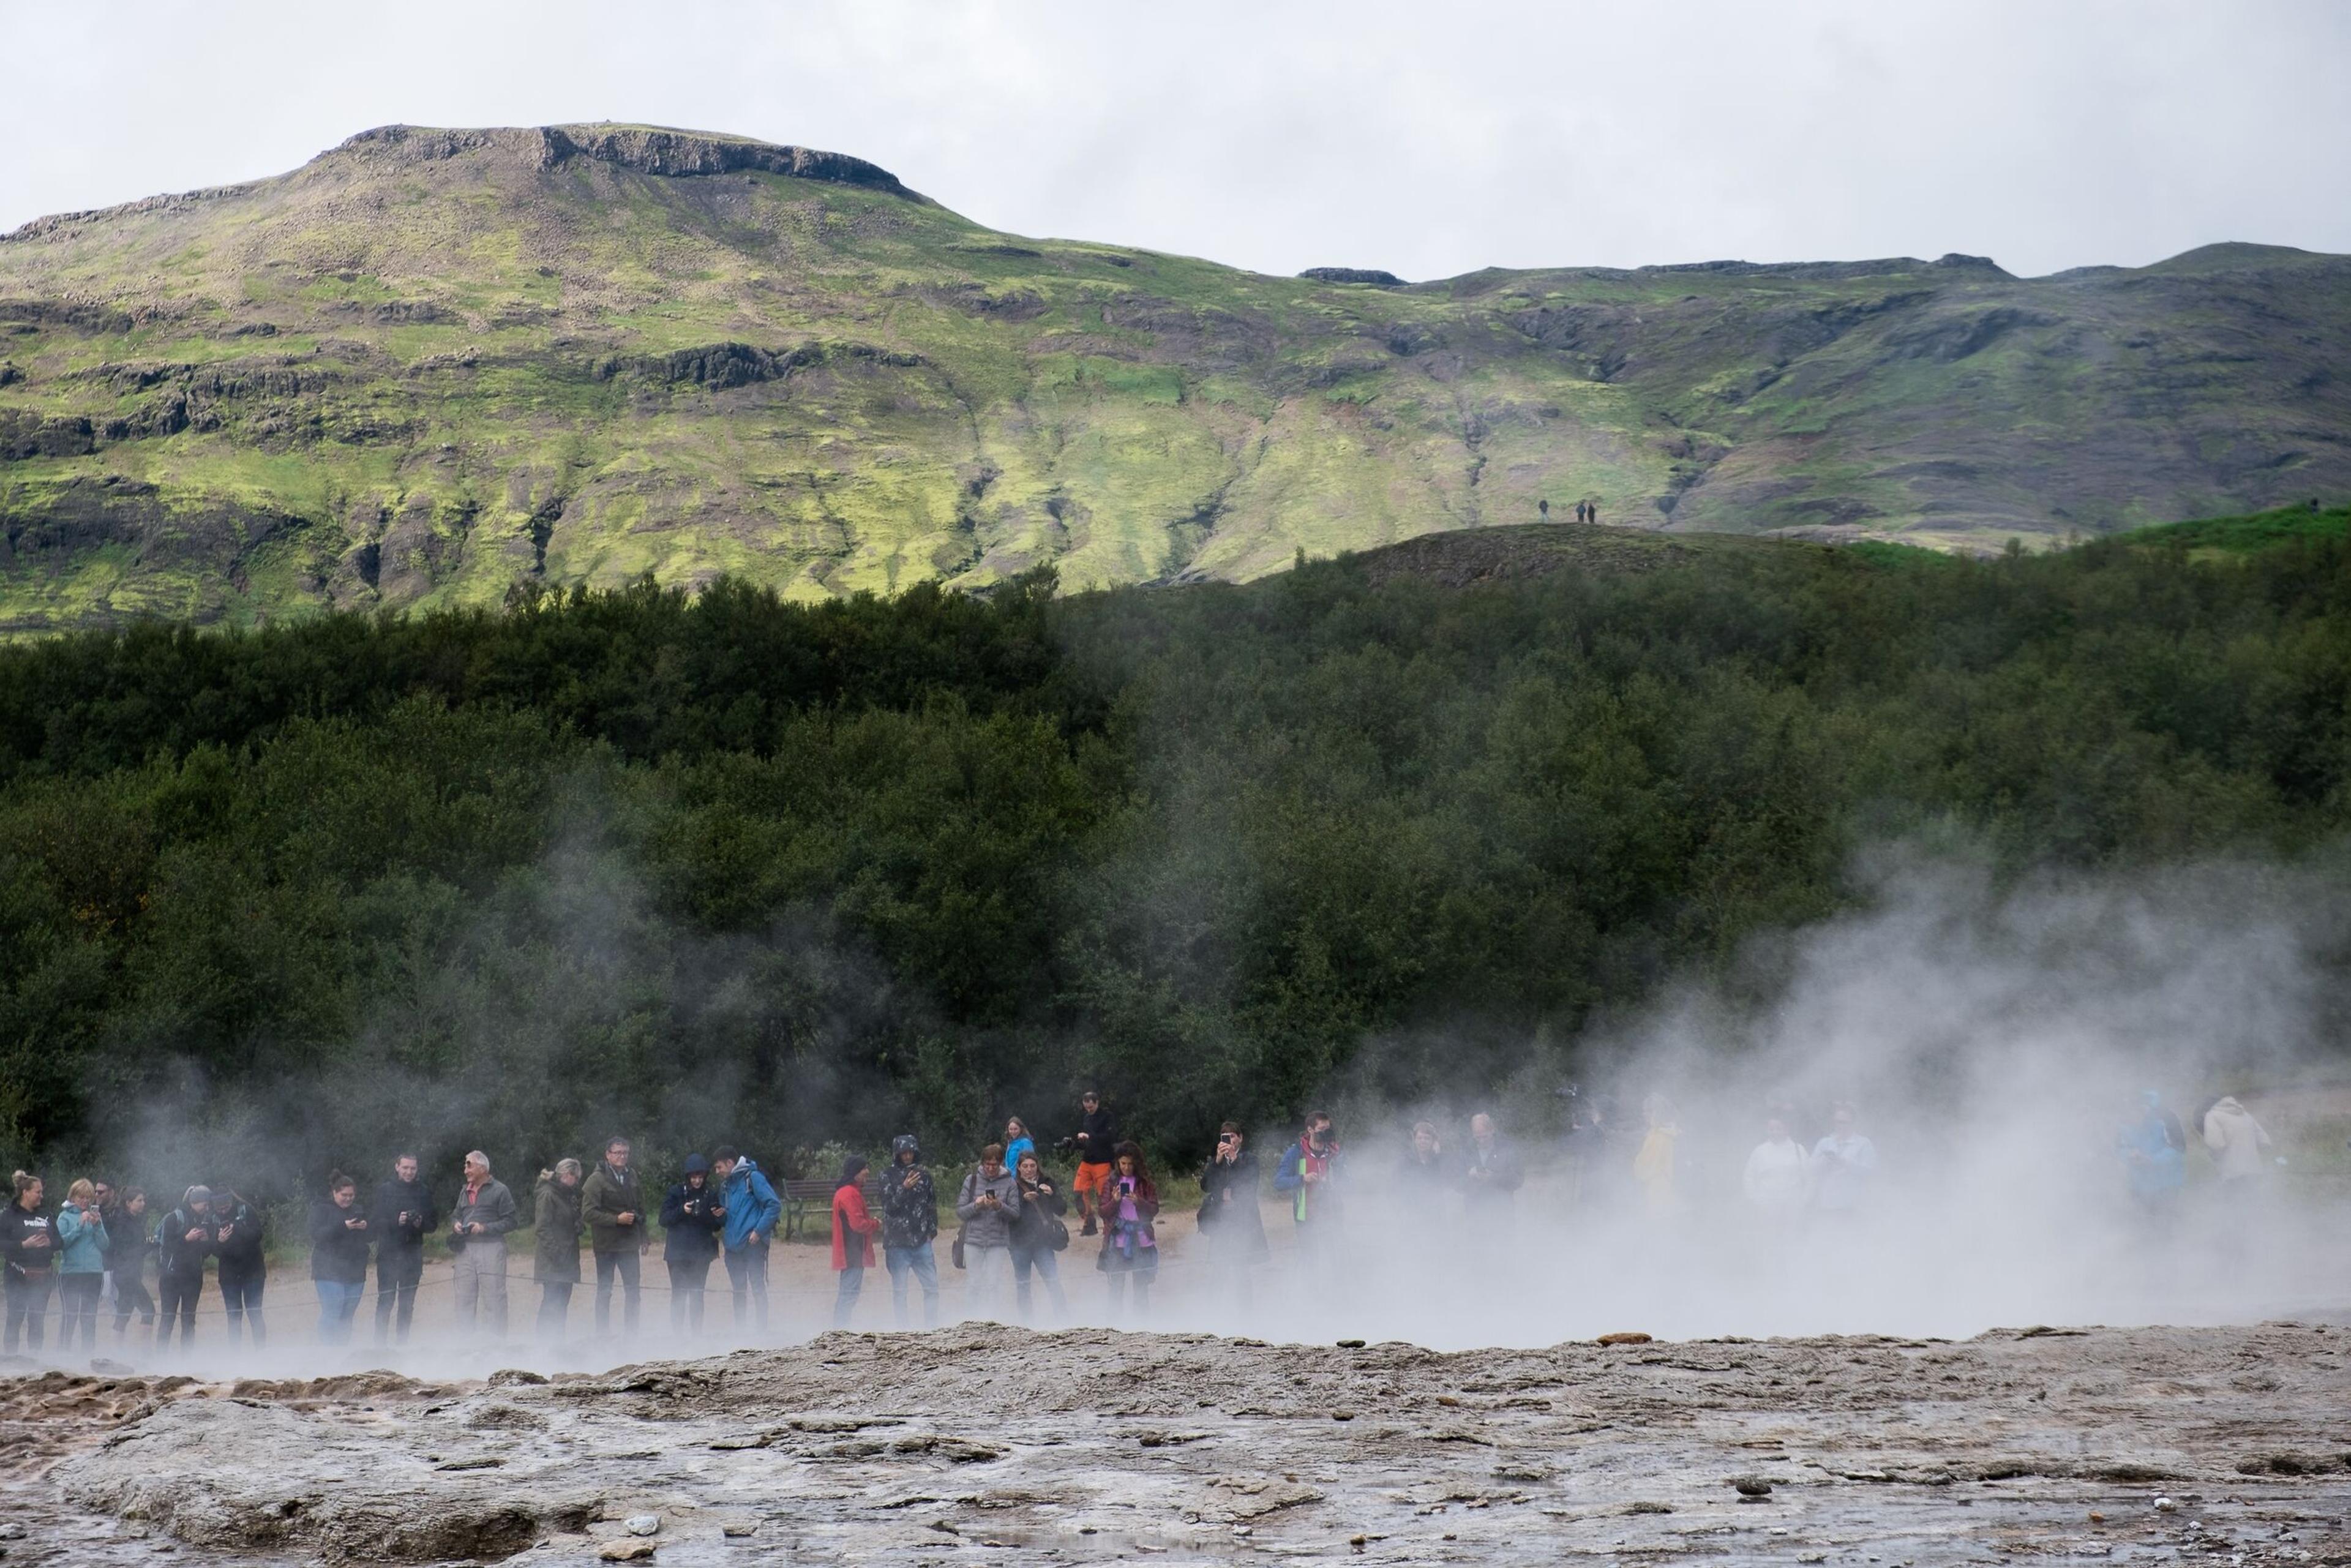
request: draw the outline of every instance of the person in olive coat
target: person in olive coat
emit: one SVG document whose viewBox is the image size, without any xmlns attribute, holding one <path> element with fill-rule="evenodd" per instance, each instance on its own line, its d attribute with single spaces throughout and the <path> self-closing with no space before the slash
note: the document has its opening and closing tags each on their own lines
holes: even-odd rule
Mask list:
<svg viewBox="0 0 2351 1568">
<path fill-rule="evenodd" d="M 719 1234 L 726 1222 L 721 1195 L 709 1182 L 709 1162 L 695 1154 L 684 1162 L 684 1180 L 668 1192 L 660 1216 L 664 1233 L 664 1260 L 671 1283 L 671 1312 L 674 1330 L 684 1334 L 699 1334 L 703 1326 L 706 1277 L 719 1252 Z"/>
<path fill-rule="evenodd" d="M 542 1338 L 561 1339 L 570 1295 L 581 1278 L 579 1246 L 581 1219 L 581 1165 L 577 1159 L 559 1159 L 552 1171 L 542 1171 L 537 1183 L 535 1212 L 535 1278 L 541 1286 L 542 1295 L 537 1327 Z"/>
<path fill-rule="evenodd" d="M 596 1325 L 599 1335 L 609 1332 L 611 1300 L 616 1277 L 623 1291 L 623 1328 L 632 1334 L 638 1326 L 640 1305 L 640 1256 L 651 1244 L 639 1176 L 631 1162 L 632 1147 L 628 1140 L 616 1135 L 608 1141 L 604 1158 L 581 1186 L 582 1211 L 588 1224 L 597 1275 Z"/>
</svg>

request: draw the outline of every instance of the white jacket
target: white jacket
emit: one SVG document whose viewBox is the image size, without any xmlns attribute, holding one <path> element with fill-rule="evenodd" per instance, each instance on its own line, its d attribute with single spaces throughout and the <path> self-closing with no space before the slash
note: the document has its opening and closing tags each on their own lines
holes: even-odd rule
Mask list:
<svg viewBox="0 0 2351 1568">
<path fill-rule="evenodd" d="M 1808 1193 L 1809 1161 L 1802 1145 L 1790 1137 L 1761 1144 L 1750 1153 L 1743 1173 L 1743 1187 L 1749 1202 L 1772 1218 L 1790 1218 L 1802 1211 Z"/>
<path fill-rule="evenodd" d="M 2236 1179 L 2267 1174 L 2263 1151 L 2271 1146 L 2272 1139 L 2256 1119 L 2234 1097 L 2223 1097 L 2209 1110 L 2203 1121 L 2203 1138 L 2222 1179 Z"/>
</svg>

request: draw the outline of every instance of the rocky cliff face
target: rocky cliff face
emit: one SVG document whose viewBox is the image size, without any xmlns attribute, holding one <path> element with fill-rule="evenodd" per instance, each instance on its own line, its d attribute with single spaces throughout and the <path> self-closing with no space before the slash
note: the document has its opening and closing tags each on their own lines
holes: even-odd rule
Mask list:
<svg viewBox="0 0 2351 1568">
<path fill-rule="evenodd" d="M 0 630 L 148 615 L 241 620 L 317 606 L 496 601 L 517 584 L 746 575 L 810 596 L 938 579 L 975 585 L 1047 561 L 1071 585 L 1271 572 L 1295 559 L 1598 503 L 1604 521 L 1654 528 L 1904 538 L 1966 549 L 2264 506 L 2351 489 L 2351 388 L 2331 361 L 2351 322 L 2351 260 L 2257 246 L 2212 247 L 2155 267 L 2018 280 L 1983 258 L 1489 272 L 1416 285 L 1358 267 L 1282 279 L 1104 245 L 1017 239 L 966 221 L 854 157 L 640 125 L 367 131 L 283 177 L 38 221 L 0 239 Z"/>
</svg>

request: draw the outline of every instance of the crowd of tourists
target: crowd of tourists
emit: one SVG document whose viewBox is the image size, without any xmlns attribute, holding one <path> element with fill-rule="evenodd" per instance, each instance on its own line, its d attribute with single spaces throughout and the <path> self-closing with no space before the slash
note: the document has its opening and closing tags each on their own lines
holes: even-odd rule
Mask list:
<svg viewBox="0 0 2351 1568">
<path fill-rule="evenodd" d="M 479 1149 L 468 1154 L 444 1209 L 413 1154 L 402 1154 L 369 1194 L 339 1171 L 308 1206 L 307 1237 L 321 1343 L 348 1343 L 372 1272 L 375 1342 L 407 1341 L 430 1237 L 440 1235 L 450 1257 L 455 1330 L 503 1340 L 518 1266 L 507 1238 L 528 1225 L 538 1336 L 562 1338 L 583 1271 L 581 1237 L 594 1270 L 594 1332 L 638 1332 L 645 1257 L 660 1244 L 673 1333 L 700 1335 L 713 1267 L 723 1264 L 737 1333 L 765 1332 L 769 1320 L 769 1253 L 786 1203 L 758 1164 L 729 1145 L 684 1159 L 679 1180 L 657 1198 L 644 1186 L 628 1138 L 612 1136 L 591 1170 L 568 1157 L 538 1173 L 527 1211 Z M 78 1178 L 51 1213 L 41 1177 L 18 1171 L 0 1229 L 5 1280 L 5 1352 L 41 1347 L 54 1296 L 60 1350 L 96 1349 L 102 1315 L 120 1344 L 134 1317 L 157 1346 L 191 1343 L 210 1264 L 231 1345 L 266 1343 L 266 1216 L 232 1187 L 190 1186 L 161 1215 L 142 1189 Z M 1075 1131 L 1054 1146 L 1071 1172 L 1065 1184 L 1017 1116 L 959 1179 L 953 1198 L 952 1265 L 965 1273 L 964 1314 L 1037 1320 L 1068 1315 L 1061 1258 L 1085 1239 L 1114 1316 L 1146 1312 L 1160 1268 L 1161 1194 L 1141 1145 L 1123 1136 L 1098 1092 L 1087 1092 Z M 1416 1122 L 1393 1171 L 1350 1173 L 1332 1117 L 1314 1112 L 1282 1150 L 1268 1184 L 1244 1129 L 1226 1122 L 1199 1176 L 1198 1259 L 1244 1308 L 1256 1268 L 1271 1259 L 1260 1200 L 1270 1184 L 1309 1268 L 1328 1261 L 1352 1190 L 1374 1192 L 1385 1225 L 1504 1229 L 1526 1173 L 1519 1152 L 1481 1113 L 1455 1149 L 1433 1121 Z M 851 1155 L 831 1185 L 832 1321 L 852 1322 L 871 1269 L 886 1268 L 895 1323 L 935 1326 L 940 1317 L 940 1193 L 914 1135 L 898 1135 L 882 1172 Z M 1766 1228 L 1851 1219 L 1867 1210 L 1879 1157 L 1852 1103 L 1834 1104 L 1827 1132 L 1808 1145 L 1793 1137 L 1793 1110 L 1774 1105 L 1740 1174 L 1740 1194 Z M 2117 1140 L 2132 1197 L 2161 1214 L 2183 1183 L 2187 1132 L 2151 1090 Z M 1671 1102 L 1653 1094 L 1626 1169 L 1648 1217 L 1672 1215 L 1687 1197 L 1687 1143 Z M 2258 1173 L 2271 1148 L 2268 1133 L 2232 1098 L 2208 1110 L 2201 1132 L 2225 1185 Z M 1584 1148 L 1610 1126 L 1601 1106 L 1575 1118 Z"/>
</svg>

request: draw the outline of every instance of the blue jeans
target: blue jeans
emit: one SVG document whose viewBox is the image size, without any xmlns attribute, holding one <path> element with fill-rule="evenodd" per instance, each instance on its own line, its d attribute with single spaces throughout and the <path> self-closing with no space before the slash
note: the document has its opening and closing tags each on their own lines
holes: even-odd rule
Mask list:
<svg viewBox="0 0 2351 1568">
<path fill-rule="evenodd" d="M 938 1321 L 938 1275 L 933 1243 L 926 1241 L 912 1247 L 884 1247 L 884 1258 L 891 1279 L 895 1322 L 900 1328 L 907 1326 L 907 1277 L 910 1271 L 921 1284 L 925 1304 L 925 1327 L 935 1328 Z"/>
<path fill-rule="evenodd" d="M 861 1293 L 864 1270 L 862 1263 L 853 1263 L 840 1270 L 837 1295 L 832 1322 L 836 1327 L 846 1327 Z"/>
<path fill-rule="evenodd" d="M 314 1281 L 319 1305 L 319 1338 L 321 1343 L 337 1344 L 349 1343 L 354 1315 L 365 1291 L 364 1283 L 319 1280 Z"/>
</svg>

